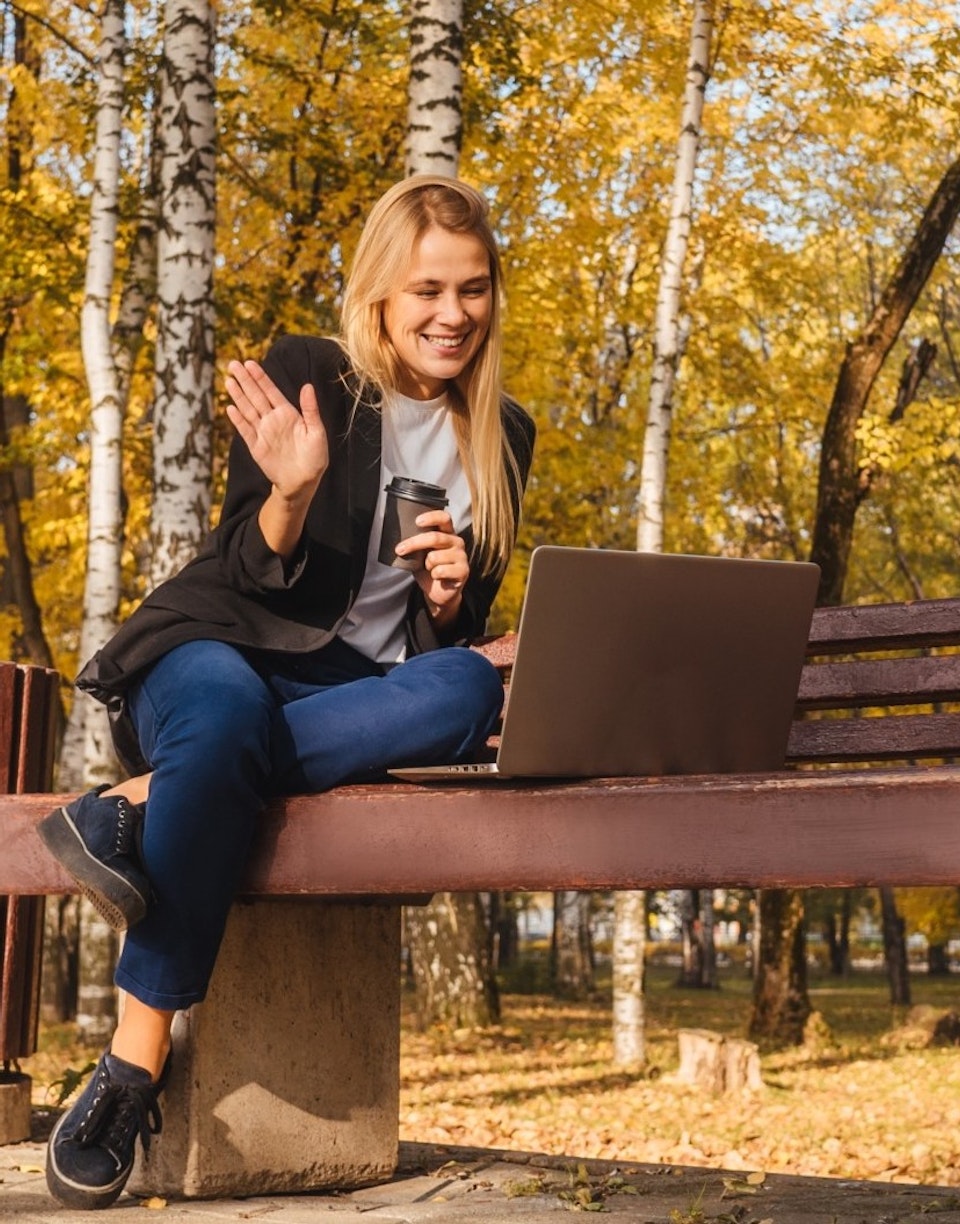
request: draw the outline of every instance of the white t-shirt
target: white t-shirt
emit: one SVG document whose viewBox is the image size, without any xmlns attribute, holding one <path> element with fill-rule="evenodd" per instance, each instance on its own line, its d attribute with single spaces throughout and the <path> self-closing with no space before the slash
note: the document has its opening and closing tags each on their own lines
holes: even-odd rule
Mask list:
<svg viewBox="0 0 960 1224">
<path fill-rule="evenodd" d="M 392 392 L 383 396 L 380 490 L 370 536 L 365 573 L 358 596 L 340 629 L 339 636 L 362 654 L 388 667 L 406 659 L 406 639 L 403 625 L 410 589 L 415 580 L 411 573 L 380 563 L 377 557 L 386 499 L 385 487 L 394 476 L 403 476 L 445 488 L 455 532 L 460 535 L 471 524 L 471 504 L 468 482 L 460 462 L 452 417 L 445 395 L 423 402 Z"/>
</svg>

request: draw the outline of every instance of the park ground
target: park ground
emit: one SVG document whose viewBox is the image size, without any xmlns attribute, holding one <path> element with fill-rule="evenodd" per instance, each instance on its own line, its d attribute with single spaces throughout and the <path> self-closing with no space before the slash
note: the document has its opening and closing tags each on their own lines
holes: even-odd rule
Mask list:
<svg viewBox="0 0 960 1224">
<path fill-rule="evenodd" d="M 673 968 L 652 969 L 646 990 L 648 1066 L 645 1074 L 623 1074 L 612 1066 L 609 1003 L 561 1003 L 543 996 L 505 995 L 502 1026 L 490 1031 L 418 1034 L 406 1026 L 403 1036 L 401 1130 L 403 1139 L 529 1150 L 596 1158 L 960 1186 L 960 1046 L 930 1046 L 930 1018 L 960 1008 L 960 976 L 937 979 L 917 974 L 912 983 L 913 1009 L 892 1008 L 882 973 L 856 974 L 847 979 L 812 978 L 810 994 L 814 1012 L 804 1047 L 762 1054 L 763 1088 L 754 1094 L 714 1097 L 670 1080 L 678 1065 L 677 1028 L 706 1028 L 732 1036 L 746 1036 L 751 984 L 741 968 L 726 972 L 717 991 L 678 990 Z"/>
<path fill-rule="evenodd" d="M 960 1009 L 960 974 L 937 980 L 918 973 L 913 980 L 913 1010 L 891 1008 L 885 978 L 879 973 L 858 973 L 847 979 L 813 976 L 809 992 L 815 1011 L 804 1047 L 761 1053 L 763 1087 L 754 1093 L 715 1097 L 671 1080 L 677 1065 L 677 1028 L 705 1028 L 733 1036 L 745 1036 L 751 984 L 741 967 L 722 972 L 720 990 L 701 991 L 676 988 L 674 968 L 654 967 L 646 989 L 648 1065 L 643 1073 L 625 1073 L 612 1066 L 609 1001 L 562 1002 L 540 995 L 504 993 L 502 1023 L 489 1030 L 417 1032 L 406 1016 L 402 1036 L 401 1138 L 411 1142 L 532 1151 L 578 1157 L 960 1186 L 960 1045 L 930 1045 L 930 1018 Z M 48 1106 L 56 1094 L 50 1085 L 100 1053 L 77 1044 L 70 1025 L 42 1030 L 40 1051 L 23 1066 L 34 1078 L 35 1105 Z"/>
</svg>

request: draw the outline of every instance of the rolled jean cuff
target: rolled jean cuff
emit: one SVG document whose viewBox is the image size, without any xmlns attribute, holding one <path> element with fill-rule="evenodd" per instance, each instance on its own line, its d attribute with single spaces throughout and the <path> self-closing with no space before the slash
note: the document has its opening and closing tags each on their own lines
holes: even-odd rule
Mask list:
<svg viewBox="0 0 960 1224">
<path fill-rule="evenodd" d="M 115 974 L 115 984 L 121 990 L 132 996 L 145 1005 L 159 1010 L 168 1011 L 184 1010 L 196 1003 L 200 1003 L 205 999 L 207 991 L 206 985 L 196 990 L 182 993 L 162 993 L 144 987 L 119 966 Z"/>
</svg>

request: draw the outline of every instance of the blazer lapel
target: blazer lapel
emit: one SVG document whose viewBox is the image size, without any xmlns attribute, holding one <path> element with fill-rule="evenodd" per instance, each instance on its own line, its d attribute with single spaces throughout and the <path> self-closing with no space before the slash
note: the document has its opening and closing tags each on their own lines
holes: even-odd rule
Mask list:
<svg viewBox="0 0 960 1224">
<path fill-rule="evenodd" d="M 374 403 L 364 399 L 357 404 L 348 439 L 350 507 L 349 511 L 352 543 L 352 584 L 354 596 L 359 589 L 364 575 L 369 540 L 380 490 L 381 466 L 381 415 L 378 398 Z"/>
</svg>

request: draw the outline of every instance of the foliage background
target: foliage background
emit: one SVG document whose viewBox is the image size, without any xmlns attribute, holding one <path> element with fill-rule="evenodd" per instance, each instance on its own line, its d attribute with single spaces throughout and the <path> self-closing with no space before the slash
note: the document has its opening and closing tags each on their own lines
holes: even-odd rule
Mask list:
<svg viewBox="0 0 960 1224">
<path fill-rule="evenodd" d="M 960 12 L 941 0 L 868 0 L 805 5 L 732 0 L 718 7 L 716 57 L 708 93 L 686 309 L 688 340 L 680 375 L 668 491 L 667 546 L 670 550 L 802 558 L 809 548 L 819 435 L 844 347 L 862 325 L 940 176 L 956 155 Z M 632 548 L 659 248 L 663 235 L 688 37 L 687 7 L 662 0 L 467 1 L 464 176 L 487 192 L 504 249 L 508 293 L 506 385 L 537 417 L 541 433 L 519 552 L 496 609 L 495 628 L 510 626 L 517 618 L 529 551 L 541 541 Z M 401 175 L 407 65 L 406 14 L 401 0 L 221 0 L 219 20 L 218 361 L 260 353 L 281 331 L 332 331 L 344 274 L 366 210 Z M 0 173 L 0 307 L 7 323 L 2 358 L 3 394 L 23 397 L 30 411 L 2 458 L 33 469 L 28 529 L 38 591 L 57 664 L 67 676 L 75 673 L 85 532 L 86 395 L 78 339 L 92 142 L 96 22 L 88 8 L 61 0 L 42 5 L 27 5 L 39 58 L 39 78 L 11 64 L 8 8 L 0 92 L 8 136 L 16 123 L 29 131 L 29 164 L 18 190 Z M 880 380 L 860 435 L 863 457 L 883 473 L 859 515 L 847 600 L 956 594 L 958 480 L 958 246 L 952 239 Z M 131 38 L 121 257 L 128 251 L 145 174 L 157 57 L 155 5 L 136 0 L 128 6 Z M 149 332 L 126 421 L 126 602 L 131 606 L 143 593 L 152 395 Z M 903 357 L 922 337 L 938 344 L 938 359 L 902 423 L 888 423 Z M 16 650 L 17 611 L 7 603 L 0 616 L 0 652 Z M 221 417 L 218 456 L 222 463 L 229 428 Z"/>
</svg>

